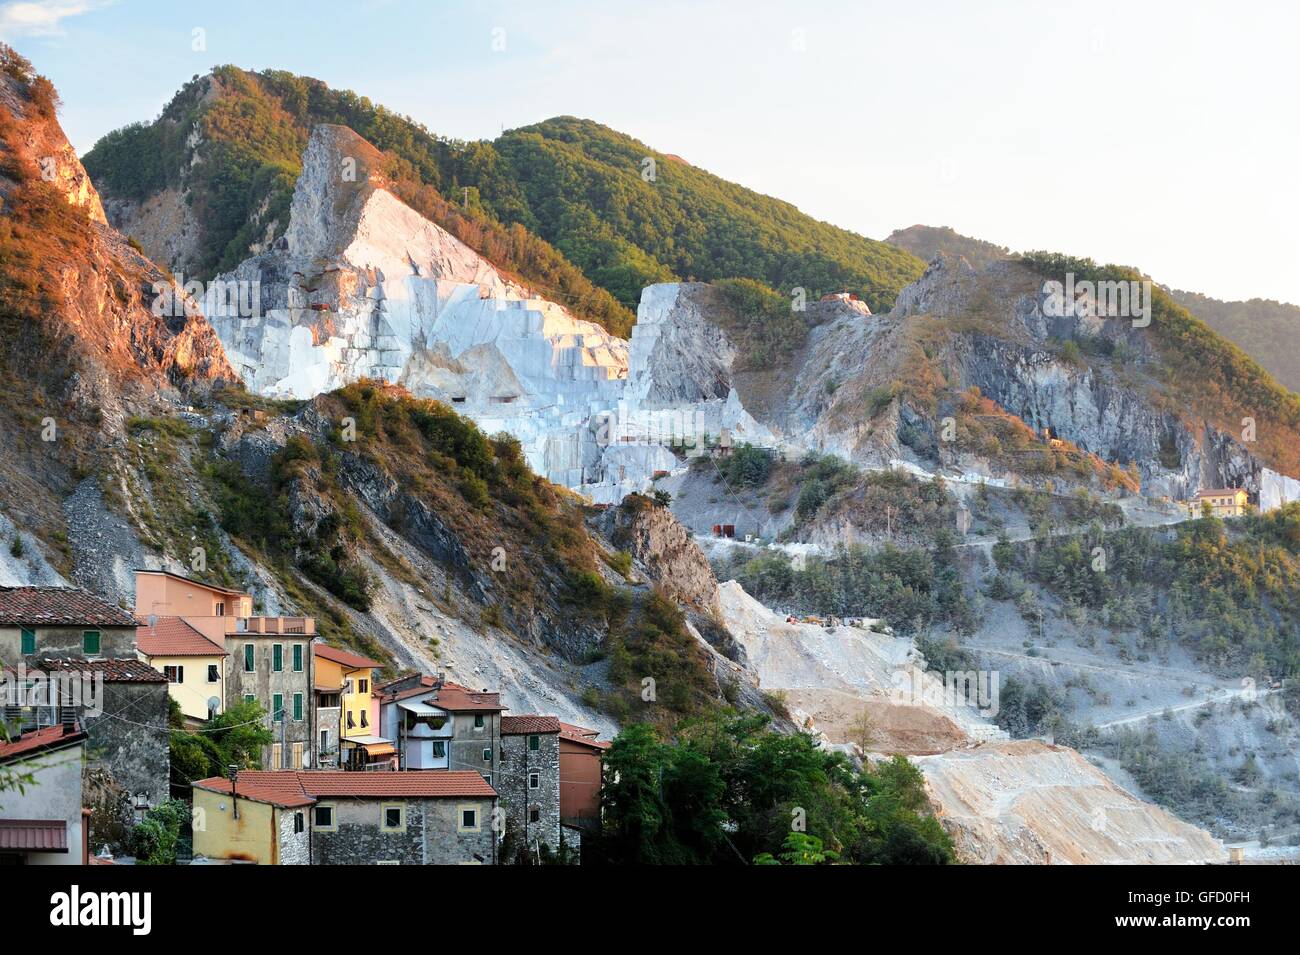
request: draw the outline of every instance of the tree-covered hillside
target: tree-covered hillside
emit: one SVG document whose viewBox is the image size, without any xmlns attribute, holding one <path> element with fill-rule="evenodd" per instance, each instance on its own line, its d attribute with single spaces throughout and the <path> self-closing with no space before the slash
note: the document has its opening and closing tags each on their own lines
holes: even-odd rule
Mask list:
<svg viewBox="0 0 1300 955">
<path fill-rule="evenodd" d="M 858 292 L 875 308 L 889 308 L 898 290 L 921 274 L 922 263 L 906 252 L 815 220 L 786 203 L 751 192 L 595 123 L 564 117 L 505 134 L 494 142 L 466 142 L 443 137 L 350 91 L 333 90 L 320 81 L 276 70 L 253 73 L 226 65 L 185 85 L 156 121 L 131 125 L 105 136 L 85 157 L 85 165 L 105 199 L 143 203 L 170 189 L 184 197 L 201 233 L 189 270 L 201 277 L 232 268 L 258 245 L 284 232 L 302 150 L 314 124 L 345 124 L 390 155 L 389 177 L 400 197 L 522 282 L 619 334 L 628 334 L 642 286 L 676 278 L 751 278 L 783 292 L 802 286 L 810 296 L 846 289 Z"/>
</svg>

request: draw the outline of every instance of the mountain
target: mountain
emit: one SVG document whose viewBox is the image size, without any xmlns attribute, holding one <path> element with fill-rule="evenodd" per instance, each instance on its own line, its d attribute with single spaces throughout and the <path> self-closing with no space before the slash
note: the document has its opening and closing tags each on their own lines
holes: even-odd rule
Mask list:
<svg viewBox="0 0 1300 955">
<path fill-rule="evenodd" d="M 184 86 L 155 122 L 127 127 L 103 138 L 84 158 L 114 224 L 174 270 L 207 279 L 268 246 L 287 229 L 288 206 L 310 130 L 319 123 L 346 125 L 386 154 L 388 175 L 399 197 L 497 265 L 580 316 L 626 338 L 642 285 L 677 278 L 751 278 L 785 291 L 801 286 L 810 295 L 854 290 L 874 307 L 887 307 L 901 286 L 920 275 L 923 263 L 894 248 L 812 219 L 790 205 L 737 186 L 597 124 L 566 117 L 505 133 L 495 142 L 463 142 L 444 138 L 349 91 L 334 91 L 319 81 L 278 71 L 254 73 L 224 66 Z"/>
<path fill-rule="evenodd" d="M 1300 391 L 1300 358 L 1292 344 L 1300 328 L 1300 306 L 1257 298 L 1242 302 L 1225 302 L 1194 292 L 1169 289 L 1168 294 L 1175 303 L 1247 353 L 1281 384 L 1292 391 Z M 962 235 L 949 228 L 915 225 L 893 232 L 885 241 L 907 251 L 928 262 L 941 253 L 962 257 L 978 270 L 1000 260 L 1013 257 L 1010 250 L 982 240 Z"/>
<path fill-rule="evenodd" d="M 7 464 L 54 504 L 50 531 L 40 535 L 23 502 L 4 498 L 0 575 L 15 582 L 74 580 L 116 600 L 130 597 L 130 567 L 165 567 L 252 590 L 266 612 L 312 614 L 325 638 L 403 668 L 500 688 L 511 710 L 546 712 L 609 731 L 642 720 L 689 745 L 717 733 L 689 720 L 729 709 L 768 715 L 860 766 L 868 752 L 917 756 L 916 773 L 966 861 L 1069 859 L 1220 862 L 1222 846 L 1150 801 L 1227 834 L 1285 819 L 1297 803 L 1286 769 L 1291 717 L 1233 708 L 1232 677 L 1294 677 L 1295 505 L 1240 522 L 1193 521 L 1158 495 L 1237 481 L 1276 505 L 1292 492 L 1293 409 L 1268 375 L 1166 298 L 1156 297 L 1150 327 L 1099 319 L 1046 284 L 1068 269 L 1098 279 L 1130 273 L 1042 254 L 975 266 L 942 254 L 929 265 L 790 217 L 796 214 L 655 153 L 653 184 L 623 168 L 637 145 L 578 121 L 558 120 L 487 145 L 444 142 L 361 100 L 288 75 L 224 70 L 190 84 L 157 122 L 113 133 L 87 158 L 108 217 L 185 274 L 182 319 L 153 319 L 178 294 L 165 274 L 123 319 L 105 326 L 64 300 L 16 325 L 6 348 L 27 347 L 37 322 L 62 322 L 66 355 L 114 356 L 102 378 L 111 414 L 93 431 L 97 445 L 61 483 L 46 480 L 50 450 L 33 447 Z M 13 188 L 41 192 L 61 217 L 110 241 L 74 171 L 59 193 L 43 193 L 26 165 Z M 1239 772 L 1278 791 L 1234 796 L 1226 820 L 1206 816 L 1207 772 Z M 1005 673 L 1009 680 L 992 708 L 947 687 L 948 673 Z M 8 366 L 35 406 L 60 394 L 28 358 Z M 74 265 L 50 247 L 25 263 L 52 290 Z M 635 326 L 619 283 L 668 272 L 712 281 L 659 281 L 637 290 Z M 648 224 L 664 209 L 691 225 L 670 248 Z M 113 288 L 137 257 L 88 261 Z M 1124 729 L 1177 707 L 1165 733 L 1129 737 Z M 1258 420 L 1259 441 L 1248 442 L 1229 426 L 1247 406 Z M 168 332 L 211 350 L 136 348 Z M 788 297 L 789 265 L 827 280 Z M 1189 384 L 1196 361 L 1224 390 L 1200 395 Z M 471 168 L 482 187 L 461 210 L 452 201 Z M 995 806 L 980 798 L 992 776 L 1005 781 Z M 1007 736 L 1055 735 L 1058 745 L 1016 743 Z M 1114 559 L 1112 575 L 1095 569 L 1097 547 Z M 1096 771 L 1065 744 L 1110 763 Z M 1251 748 L 1250 772 L 1241 769 L 1237 738 Z M 719 273 L 699 262 L 737 253 Z M 18 92 L 40 101 L 34 78 Z"/>
<path fill-rule="evenodd" d="M 1010 257 L 1010 249 L 981 240 L 962 235 L 948 227 L 934 227 L 917 224 L 891 233 L 884 241 L 907 251 L 924 261 L 929 262 L 941 254 L 964 258 L 977 270 L 981 271 L 991 264 Z"/>
<path fill-rule="evenodd" d="M 1232 341 L 1253 357 L 1282 384 L 1294 392 L 1300 392 L 1300 353 L 1294 345 L 1300 332 L 1300 306 L 1264 299 L 1233 302 L 1226 302 L 1193 292 L 1172 289 L 1169 294 L 1180 305 L 1203 321 L 1221 335 Z"/>
</svg>

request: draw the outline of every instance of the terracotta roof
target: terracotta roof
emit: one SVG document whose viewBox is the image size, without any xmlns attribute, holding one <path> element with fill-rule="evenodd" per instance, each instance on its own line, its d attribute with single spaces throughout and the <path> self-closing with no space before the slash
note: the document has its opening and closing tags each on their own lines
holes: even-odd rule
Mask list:
<svg viewBox="0 0 1300 955">
<path fill-rule="evenodd" d="M 322 643 L 314 643 L 312 648 L 315 655 L 346 667 L 358 669 L 365 668 L 381 668 L 383 664 L 360 655 Z"/>
<path fill-rule="evenodd" d="M 68 852 L 66 820 L 0 819 L 0 850 L 13 851 Z"/>
<path fill-rule="evenodd" d="M 561 722 L 561 739 L 589 746 L 601 750 L 607 749 L 612 745 L 610 741 L 604 741 L 596 739 L 599 731 L 572 724 Z"/>
<path fill-rule="evenodd" d="M 137 644 L 139 651 L 149 656 L 197 656 L 228 655 L 224 648 L 207 637 L 180 617 L 158 617 L 152 627 L 146 624 L 137 628 Z"/>
<path fill-rule="evenodd" d="M 419 685 L 391 692 L 385 688 L 399 681 L 392 681 L 375 689 L 374 695 L 379 696 L 382 702 L 389 703 L 432 693 L 430 700 L 440 708 L 452 712 L 493 712 L 503 710 L 498 692 L 474 691 L 462 685 L 447 680 L 440 687 L 432 677 L 423 676 Z"/>
<path fill-rule="evenodd" d="M 32 731 L 6 741 L 0 741 L 0 763 L 12 761 L 33 756 L 43 752 L 54 751 L 85 740 L 87 735 L 78 728 L 67 732 L 61 724 Z"/>
<path fill-rule="evenodd" d="M 26 586 L 22 587 L 0 587 L 0 625 L 136 627 L 136 620 L 127 612 L 83 589 L 65 587 Z"/>
<path fill-rule="evenodd" d="M 413 770 L 383 772 L 319 771 L 243 771 L 238 774 L 237 791 L 239 796 L 288 808 L 310 805 L 319 798 L 416 798 L 495 797 L 496 792 L 479 773 L 469 771 Z M 231 793 L 230 781 L 220 776 L 195 782 L 195 787 L 224 794 Z"/>
<path fill-rule="evenodd" d="M 286 808 L 306 807 L 316 801 L 305 792 L 298 779 L 299 772 L 287 771 L 239 771 L 236 790 L 239 797 Z M 228 795 L 232 792 L 229 778 L 211 777 L 192 784 L 197 788 Z"/>
<path fill-rule="evenodd" d="M 561 732 L 561 723 L 556 716 L 534 715 L 527 715 L 502 716 L 500 731 L 501 735 L 524 735 L 557 733 Z"/>
<path fill-rule="evenodd" d="M 1211 489 L 1203 489 L 1197 492 L 1195 496 L 1198 498 L 1212 496 L 1233 496 L 1239 493 L 1245 493 L 1243 488 L 1213 488 Z"/>
<path fill-rule="evenodd" d="M 166 675 L 140 659 L 124 659 L 90 660 L 79 658 L 40 659 L 38 665 L 28 668 L 29 673 L 39 670 L 46 672 L 100 673 L 105 683 L 166 683 Z"/>
</svg>

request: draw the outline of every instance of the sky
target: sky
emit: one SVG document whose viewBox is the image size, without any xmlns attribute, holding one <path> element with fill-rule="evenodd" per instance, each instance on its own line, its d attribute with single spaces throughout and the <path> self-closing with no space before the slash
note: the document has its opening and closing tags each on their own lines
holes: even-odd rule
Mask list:
<svg viewBox="0 0 1300 955">
<path fill-rule="evenodd" d="M 473 140 L 565 113 L 595 120 L 749 188 L 790 201 L 813 216 L 875 239 L 912 224 L 941 225 L 1018 250 L 1047 249 L 1138 267 L 1163 284 L 1227 299 L 1270 298 L 1300 304 L 1300 55 L 1300 4 L 1164 2 L 820 2 L 563 2 L 437 2 L 433 0 L 197 0 L 63 0 L 0 2 L 0 36 L 29 58 L 61 90 L 63 127 L 80 153 L 114 127 L 155 117 L 182 83 L 218 64 L 285 69 L 354 90 L 447 136 Z"/>
</svg>

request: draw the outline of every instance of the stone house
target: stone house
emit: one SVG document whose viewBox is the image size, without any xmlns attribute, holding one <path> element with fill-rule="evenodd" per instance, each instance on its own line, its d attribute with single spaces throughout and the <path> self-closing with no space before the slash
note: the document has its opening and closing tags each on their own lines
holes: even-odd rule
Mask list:
<svg viewBox="0 0 1300 955">
<path fill-rule="evenodd" d="M 135 658 L 136 621 L 129 613 L 80 588 L 33 586 L 0 587 L 0 664 L 15 666 L 20 659 L 30 664 L 49 658 L 117 659 Z"/>
<path fill-rule="evenodd" d="M 89 767 L 105 769 L 131 800 L 136 822 L 145 810 L 169 797 L 168 711 L 166 678 L 138 659 L 135 647 L 136 623 L 131 615 L 83 589 L 57 587 L 0 588 L 0 660 L 5 666 L 0 688 L 6 724 L 20 731 L 65 724 L 69 714 L 77 719 L 87 735 L 86 756 Z"/>
<path fill-rule="evenodd" d="M 503 709 L 498 693 L 473 690 L 443 678 L 415 675 L 387 683 L 376 689 L 380 712 L 380 736 L 395 743 L 400 769 L 439 769 L 479 772 L 489 784 L 494 784 L 500 760 L 500 722 Z"/>
<path fill-rule="evenodd" d="M 214 859 L 244 860 L 268 864 L 353 865 L 386 864 L 495 864 L 496 836 L 493 824 L 497 793 L 475 772 L 248 771 L 239 773 L 235 781 L 219 777 L 202 780 L 194 786 L 195 853 Z"/>
<path fill-rule="evenodd" d="M 85 756 L 86 734 L 73 723 L 51 726 L 6 738 L 0 735 L 0 769 L 30 776 L 32 781 L 21 790 L 6 790 L 0 803 L 0 865 L 82 865 L 88 861 L 88 839 L 82 802 L 82 773 Z"/>
<path fill-rule="evenodd" d="M 560 722 L 555 716 L 520 715 L 501 717 L 500 759 L 497 781 L 494 785 L 504 817 L 506 835 L 517 837 L 522 848 L 533 851 L 541 844 L 555 850 L 560 847 L 561 825 L 560 802 Z"/>
</svg>

